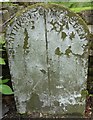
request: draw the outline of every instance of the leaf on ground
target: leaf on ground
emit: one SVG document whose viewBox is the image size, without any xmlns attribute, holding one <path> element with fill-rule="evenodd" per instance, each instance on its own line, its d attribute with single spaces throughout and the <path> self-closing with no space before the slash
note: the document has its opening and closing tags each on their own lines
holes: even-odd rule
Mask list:
<svg viewBox="0 0 93 120">
<path fill-rule="evenodd" d="M 6 79 L 2 80 L 0 78 L 0 84 L 8 83 L 7 82 L 11 79 Z"/>
<path fill-rule="evenodd" d="M 6 95 L 13 94 L 13 92 L 11 88 L 7 85 L 2 84 L 1 86 L 0 84 L 0 92 L 3 94 L 8 94 Z"/>
<path fill-rule="evenodd" d="M 0 44 L 4 44 L 5 43 L 4 36 L 0 36 Z"/>
<path fill-rule="evenodd" d="M 5 65 L 5 63 L 4 59 L 0 57 L 0 63 L 1 65 Z"/>
</svg>

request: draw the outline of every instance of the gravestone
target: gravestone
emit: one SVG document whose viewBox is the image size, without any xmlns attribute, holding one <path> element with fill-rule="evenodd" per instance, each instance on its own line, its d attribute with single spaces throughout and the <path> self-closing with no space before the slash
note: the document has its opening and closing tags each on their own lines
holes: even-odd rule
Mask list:
<svg viewBox="0 0 93 120">
<path fill-rule="evenodd" d="M 85 101 L 81 99 L 81 91 L 86 88 L 87 73 L 88 65 L 88 37 L 89 32 L 87 26 L 79 16 L 72 12 L 62 6 L 54 4 L 37 4 L 28 7 L 15 17 L 8 26 L 6 33 L 7 48 L 8 52 L 9 64 L 12 81 L 17 109 L 19 113 L 27 113 L 36 112 L 52 114 L 72 114 L 77 113 L 83 114 L 85 106 Z"/>
</svg>

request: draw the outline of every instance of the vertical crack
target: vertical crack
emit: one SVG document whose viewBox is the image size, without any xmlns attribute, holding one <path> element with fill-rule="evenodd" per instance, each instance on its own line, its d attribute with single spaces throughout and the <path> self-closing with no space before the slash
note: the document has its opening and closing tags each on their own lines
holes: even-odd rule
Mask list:
<svg viewBox="0 0 93 120">
<path fill-rule="evenodd" d="M 48 52 L 49 48 L 48 44 L 47 31 L 47 26 L 46 15 L 46 11 L 44 9 L 44 18 L 45 30 L 45 34 L 46 48 L 46 56 L 47 68 L 48 82 L 49 95 L 50 103 L 50 107 L 51 105 L 51 99 L 50 98 L 51 94 L 50 81 L 50 69 L 49 56 Z"/>
<path fill-rule="evenodd" d="M 25 70 L 25 74 L 26 76 L 27 69 L 26 60 L 25 60 L 27 52 L 28 46 L 28 33 L 26 27 L 24 30 L 24 43 L 23 47 L 24 51 L 24 57 L 23 55 L 24 58 L 24 62 Z"/>
</svg>

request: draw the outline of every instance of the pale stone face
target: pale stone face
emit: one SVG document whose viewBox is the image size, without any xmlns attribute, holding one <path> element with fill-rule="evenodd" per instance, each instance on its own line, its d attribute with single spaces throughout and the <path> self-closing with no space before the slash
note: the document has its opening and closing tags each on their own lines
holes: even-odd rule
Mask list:
<svg viewBox="0 0 93 120">
<path fill-rule="evenodd" d="M 68 113 L 74 113 L 74 112 L 82 114 L 84 110 L 85 102 L 81 100 L 81 96 L 80 91 L 86 87 L 87 71 L 88 65 L 87 67 L 88 51 L 88 41 L 87 37 L 88 33 L 88 29 L 83 22 L 77 15 L 72 13 L 66 9 L 62 7 L 58 7 L 55 5 L 37 5 L 37 6 L 27 10 L 14 20 L 13 22 L 8 28 L 6 35 L 7 45 L 9 57 L 9 62 L 13 85 L 15 93 L 15 97 L 17 105 L 17 109 L 19 113 L 22 113 L 34 111 L 34 110 L 39 111 L 47 112 L 55 114 L 55 113 L 59 113 L 63 114 Z"/>
</svg>

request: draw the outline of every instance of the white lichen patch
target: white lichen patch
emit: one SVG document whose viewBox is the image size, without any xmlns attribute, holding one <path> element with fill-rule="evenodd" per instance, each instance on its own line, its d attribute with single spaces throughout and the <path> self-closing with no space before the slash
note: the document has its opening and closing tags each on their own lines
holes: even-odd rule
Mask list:
<svg viewBox="0 0 93 120">
<path fill-rule="evenodd" d="M 34 111 L 42 110 L 42 111 L 55 114 L 56 112 L 61 114 L 66 113 L 71 113 L 75 112 L 83 113 L 85 103 L 82 101 L 80 102 L 81 95 L 80 94 L 81 90 L 85 87 L 85 82 L 87 77 L 87 73 L 88 65 L 87 67 L 88 53 L 88 41 L 87 37 L 89 33 L 87 28 L 84 22 L 75 14 L 62 7 L 60 7 L 57 5 L 42 5 L 40 4 L 20 14 L 11 24 L 8 28 L 6 32 L 7 47 L 9 56 L 9 63 L 10 69 L 13 85 L 15 92 L 15 97 L 17 105 L 18 113 L 24 113 Z M 76 109 L 77 106 L 77 111 Z"/>
</svg>

